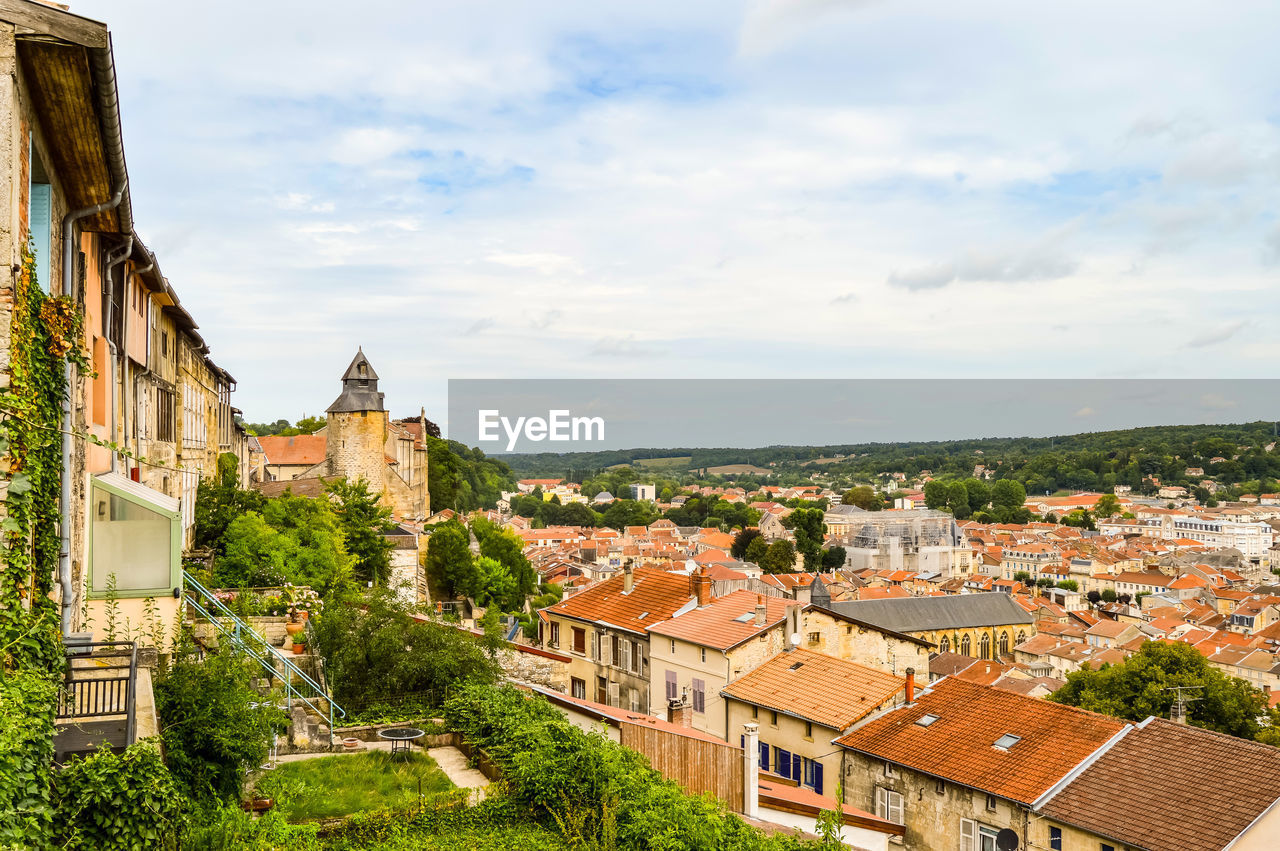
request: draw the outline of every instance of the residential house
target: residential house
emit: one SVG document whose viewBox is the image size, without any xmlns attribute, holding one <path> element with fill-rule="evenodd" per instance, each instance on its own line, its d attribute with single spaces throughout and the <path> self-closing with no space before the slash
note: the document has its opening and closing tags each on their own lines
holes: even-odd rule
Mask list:
<svg viewBox="0 0 1280 851">
<path fill-rule="evenodd" d="M 910 636 L 932 644 L 941 652 L 951 651 L 982 659 L 1007 656 L 1013 646 L 1020 644 L 1036 632 L 1035 618 L 1008 595 L 999 592 L 942 596 L 832 602 L 824 607 L 853 621 L 875 625 L 898 634 Z"/>
<path fill-rule="evenodd" d="M 811 789 L 820 795 L 833 793 L 840 769 L 841 753 L 830 742 L 852 728 L 859 721 L 899 701 L 907 687 L 907 679 L 846 660 L 801 649 L 782 652 L 726 685 L 719 693 L 724 697 L 728 731 L 740 730 L 745 723 L 754 722 L 759 725 L 760 768 Z"/>
</svg>

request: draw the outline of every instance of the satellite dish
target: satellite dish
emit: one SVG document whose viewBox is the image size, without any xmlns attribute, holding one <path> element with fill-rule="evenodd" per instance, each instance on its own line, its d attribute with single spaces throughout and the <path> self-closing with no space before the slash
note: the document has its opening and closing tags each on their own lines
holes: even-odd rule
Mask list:
<svg viewBox="0 0 1280 851">
<path fill-rule="evenodd" d="M 800 635 L 797 631 L 797 633 L 792 633 L 790 637 L 790 643 L 794 646 L 798 646 L 800 643 Z"/>
<path fill-rule="evenodd" d="M 1019 844 L 1018 834 L 1013 829 L 1005 828 L 998 832 L 996 838 L 996 847 L 1001 851 L 1016 851 Z"/>
</svg>

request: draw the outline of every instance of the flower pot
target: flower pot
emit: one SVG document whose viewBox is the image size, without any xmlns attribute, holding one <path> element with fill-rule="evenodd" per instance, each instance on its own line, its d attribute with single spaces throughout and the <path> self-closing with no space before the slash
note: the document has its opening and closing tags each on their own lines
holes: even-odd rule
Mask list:
<svg viewBox="0 0 1280 851">
<path fill-rule="evenodd" d="M 349 737 L 342 740 L 344 748 L 352 750 L 356 749 L 361 744 L 361 740 Z"/>
<path fill-rule="evenodd" d="M 305 648 L 305 644 L 300 642 L 293 642 L 293 653 L 296 655 L 300 655 L 304 652 Z"/>
<path fill-rule="evenodd" d="M 293 622 L 291 621 L 285 625 L 287 634 L 292 637 L 295 636 L 304 631 L 305 627 L 305 624 L 301 622 Z"/>
<path fill-rule="evenodd" d="M 310 612 L 306 610 L 299 612 L 300 621 L 305 624 L 309 619 Z"/>
</svg>

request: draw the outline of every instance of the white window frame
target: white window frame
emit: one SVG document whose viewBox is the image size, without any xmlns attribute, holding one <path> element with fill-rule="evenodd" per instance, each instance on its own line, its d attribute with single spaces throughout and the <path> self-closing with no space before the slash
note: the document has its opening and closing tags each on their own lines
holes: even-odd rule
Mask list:
<svg viewBox="0 0 1280 851">
<path fill-rule="evenodd" d="M 905 825 L 905 800 L 902 794 L 886 787 L 876 787 L 876 815 L 897 825 Z"/>
</svg>

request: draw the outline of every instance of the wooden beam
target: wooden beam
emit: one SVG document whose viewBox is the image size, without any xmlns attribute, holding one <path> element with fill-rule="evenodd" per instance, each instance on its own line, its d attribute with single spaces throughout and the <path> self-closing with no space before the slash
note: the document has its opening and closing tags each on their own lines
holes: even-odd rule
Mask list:
<svg viewBox="0 0 1280 851">
<path fill-rule="evenodd" d="M 23 31 L 53 36 L 88 48 L 104 48 L 108 46 L 108 33 L 106 24 L 86 18 L 31 0 L 0 0 L 0 20 L 9 22 L 17 26 L 21 35 Z"/>
</svg>

